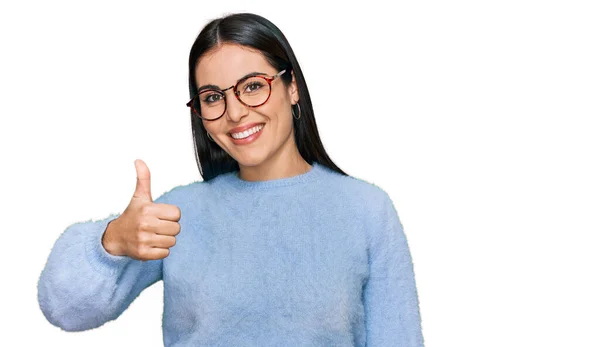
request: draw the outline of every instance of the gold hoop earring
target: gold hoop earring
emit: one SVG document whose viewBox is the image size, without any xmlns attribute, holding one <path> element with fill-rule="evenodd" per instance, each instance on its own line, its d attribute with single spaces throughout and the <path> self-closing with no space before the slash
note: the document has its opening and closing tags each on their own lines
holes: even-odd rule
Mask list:
<svg viewBox="0 0 600 347">
<path fill-rule="evenodd" d="M 294 104 L 298 107 L 299 113 L 298 111 L 298 116 L 297 118 L 294 111 L 294 107 L 292 105 L 292 113 L 294 118 L 298 120 L 299 119 L 301 118 L 301 111 L 300 104 L 298 103 L 296 104 Z"/>
<path fill-rule="evenodd" d="M 207 135 L 212 142 L 216 142 L 214 140 L 210 135 L 208 131 L 207 130 Z"/>
</svg>

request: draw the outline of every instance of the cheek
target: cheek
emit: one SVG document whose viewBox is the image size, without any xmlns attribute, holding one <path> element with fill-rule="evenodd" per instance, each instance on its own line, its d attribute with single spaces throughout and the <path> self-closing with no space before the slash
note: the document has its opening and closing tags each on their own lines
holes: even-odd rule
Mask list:
<svg viewBox="0 0 600 347">
<path fill-rule="evenodd" d="M 222 131 L 221 128 L 218 123 L 219 123 L 219 121 L 215 121 L 211 122 L 203 121 L 202 123 L 206 132 L 207 131 L 212 134 L 216 134 Z"/>
<path fill-rule="evenodd" d="M 282 96 L 280 96 L 274 100 L 273 106 L 276 111 L 278 118 L 285 118 L 279 120 L 283 122 L 287 120 L 287 119 L 291 114 L 291 105 L 289 101 L 286 97 Z"/>
<path fill-rule="evenodd" d="M 212 123 L 215 123 L 213 122 L 208 122 L 203 120 L 202 122 L 203 128 L 209 131 L 210 132 L 215 129 L 212 129 Z"/>
<path fill-rule="evenodd" d="M 287 100 L 280 98 L 277 103 L 273 103 L 272 108 L 269 114 L 274 115 L 271 117 L 277 124 L 277 128 L 282 131 L 291 127 L 292 116 L 291 115 L 291 106 L 287 105 L 289 104 Z"/>
</svg>

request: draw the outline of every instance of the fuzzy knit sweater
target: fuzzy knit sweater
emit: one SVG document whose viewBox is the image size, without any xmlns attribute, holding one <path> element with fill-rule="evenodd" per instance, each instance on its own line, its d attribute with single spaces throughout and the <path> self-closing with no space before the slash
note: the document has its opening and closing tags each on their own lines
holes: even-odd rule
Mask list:
<svg viewBox="0 0 600 347">
<path fill-rule="evenodd" d="M 81 331 L 98 327 L 118 317 L 144 289 L 161 280 L 164 285 L 163 344 L 170 347 L 197 346 L 322 346 L 411 347 L 423 346 L 420 314 L 412 261 L 404 231 L 396 210 L 388 194 L 378 186 L 351 176 L 344 176 L 315 161 L 308 172 L 291 177 L 264 181 L 245 181 L 235 172 L 223 174 L 209 181 L 198 181 L 170 189 L 153 202 L 177 205 L 181 209 L 180 231 L 168 257 L 159 260 L 141 261 L 125 256 L 113 256 L 102 247 L 101 239 L 108 223 L 120 214 L 112 214 L 103 220 L 78 222 L 67 227 L 54 244 L 38 282 L 38 299 L 41 310 L 50 323 L 67 331 Z"/>
</svg>

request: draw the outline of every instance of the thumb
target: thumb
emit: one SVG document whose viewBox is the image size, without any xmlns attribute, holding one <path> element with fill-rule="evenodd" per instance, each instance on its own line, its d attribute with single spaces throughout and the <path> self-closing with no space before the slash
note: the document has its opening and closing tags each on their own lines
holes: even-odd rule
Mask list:
<svg viewBox="0 0 600 347">
<path fill-rule="evenodd" d="M 150 172 L 147 166 L 144 161 L 138 159 L 134 161 L 136 171 L 137 181 L 135 191 L 133 196 L 137 198 L 143 199 L 147 200 L 152 201 L 150 181 Z"/>
</svg>

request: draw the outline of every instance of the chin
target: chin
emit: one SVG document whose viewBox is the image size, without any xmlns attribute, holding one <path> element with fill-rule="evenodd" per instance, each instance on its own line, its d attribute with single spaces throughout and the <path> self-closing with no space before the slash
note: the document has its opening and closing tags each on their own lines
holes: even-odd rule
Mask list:
<svg viewBox="0 0 600 347">
<path fill-rule="evenodd" d="M 239 165 L 242 166 L 247 167 L 251 167 L 258 166 L 264 162 L 265 160 L 266 159 L 261 156 L 244 155 L 240 158 L 235 158 Z"/>
</svg>

